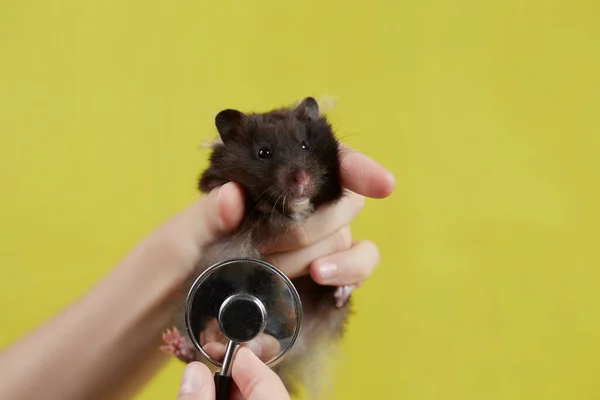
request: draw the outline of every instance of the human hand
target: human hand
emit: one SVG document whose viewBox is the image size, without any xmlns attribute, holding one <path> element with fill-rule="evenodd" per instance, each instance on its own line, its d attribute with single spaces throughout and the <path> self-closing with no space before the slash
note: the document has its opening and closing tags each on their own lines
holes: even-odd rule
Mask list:
<svg viewBox="0 0 600 400">
<path fill-rule="evenodd" d="M 285 400 L 290 398 L 280 378 L 264 363 L 257 358 L 254 353 L 246 348 L 240 348 L 236 354 L 232 369 L 232 377 L 235 384 L 232 389 L 232 400 Z M 184 371 L 176 400 L 215 400 L 215 387 L 213 377 L 207 366 L 199 362 L 194 362 L 187 365 Z"/>
</svg>

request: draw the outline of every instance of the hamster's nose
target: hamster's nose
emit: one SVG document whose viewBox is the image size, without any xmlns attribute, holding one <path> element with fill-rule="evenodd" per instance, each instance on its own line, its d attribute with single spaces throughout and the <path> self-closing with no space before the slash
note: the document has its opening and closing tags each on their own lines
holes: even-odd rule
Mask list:
<svg viewBox="0 0 600 400">
<path fill-rule="evenodd" d="M 309 178 L 307 173 L 303 171 L 301 171 L 295 175 L 295 183 L 299 185 L 305 185 L 309 183 Z"/>
</svg>

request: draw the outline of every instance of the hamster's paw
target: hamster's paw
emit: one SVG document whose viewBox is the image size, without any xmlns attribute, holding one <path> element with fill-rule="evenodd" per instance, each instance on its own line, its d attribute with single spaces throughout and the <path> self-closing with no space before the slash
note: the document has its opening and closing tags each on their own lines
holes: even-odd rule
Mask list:
<svg viewBox="0 0 600 400">
<path fill-rule="evenodd" d="M 357 283 L 359 284 L 342 286 L 338 287 L 334 295 L 335 304 L 337 308 L 341 308 L 345 305 L 354 289 L 358 288 L 362 283 Z"/>
<path fill-rule="evenodd" d="M 163 352 L 172 354 L 183 362 L 188 363 L 195 361 L 196 358 L 193 350 L 187 342 L 185 337 L 182 337 L 177 329 L 178 328 L 173 327 L 173 329 L 168 329 L 162 334 L 163 341 L 167 344 L 160 347 Z"/>
</svg>

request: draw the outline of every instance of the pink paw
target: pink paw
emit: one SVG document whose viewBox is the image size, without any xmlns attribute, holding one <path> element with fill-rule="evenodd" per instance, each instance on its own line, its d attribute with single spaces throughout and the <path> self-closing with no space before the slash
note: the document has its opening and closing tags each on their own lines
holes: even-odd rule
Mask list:
<svg viewBox="0 0 600 400">
<path fill-rule="evenodd" d="M 190 349 L 185 338 L 181 336 L 178 330 L 174 327 L 172 330 L 168 329 L 162 334 L 163 341 L 167 344 L 160 347 L 160 349 L 164 352 L 172 354 L 178 358 L 182 361 L 189 363 L 195 360 L 194 354 Z"/>
<path fill-rule="evenodd" d="M 342 286 L 338 287 L 334 295 L 335 303 L 336 308 L 340 308 L 344 306 L 348 300 L 353 290 L 361 285 L 361 283 L 357 283 L 359 284 Z"/>
</svg>

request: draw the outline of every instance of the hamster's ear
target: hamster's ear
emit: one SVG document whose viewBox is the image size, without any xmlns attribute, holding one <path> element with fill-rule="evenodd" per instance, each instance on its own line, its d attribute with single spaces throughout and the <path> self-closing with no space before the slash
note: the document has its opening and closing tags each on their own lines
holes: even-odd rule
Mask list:
<svg viewBox="0 0 600 400">
<path fill-rule="evenodd" d="M 215 119 L 215 124 L 221 138 L 224 143 L 232 139 L 238 134 L 242 127 L 245 116 L 242 112 L 235 110 L 231 109 L 227 109 L 218 113 Z"/>
<path fill-rule="evenodd" d="M 314 120 L 318 119 L 319 111 L 319 106 L 316 100 L 312 97 L 307 97 L 295 108 L 297 115 L 301 118 L 305 118 L 310 120 Z"/>
</svg>

